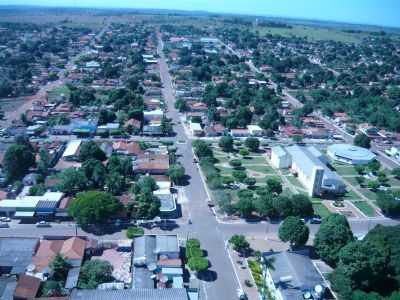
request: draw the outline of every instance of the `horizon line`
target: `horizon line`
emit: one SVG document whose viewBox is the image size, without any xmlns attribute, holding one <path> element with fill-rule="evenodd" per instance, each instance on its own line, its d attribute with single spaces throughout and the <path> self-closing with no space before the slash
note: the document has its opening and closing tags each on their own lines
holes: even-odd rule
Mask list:
<svg viewBox="0 0 400 300">
<path fill-rule="evenodd" d="M 400 25 L 385 25 L 373 23 L 352 22 L 348 21 L 342 21 L 330 19 L 323 19 L 303 17 L 293 17 L 281 15 L 267 15 L 245 14 L 230 12 L 219 12 L 207 10 L 191 10 L 185 9 L 163 8 L 140 8 L 136 7 L 100 6 L 90 6 L 68 5 L 60 5 L 62 6 L 52 5 L 28 4 L 0 4 L 0 9 L 3 7 L 25 7 L 48 8 L 53 8 L 66 9 L 70 8 L 81 9 L 92 9 L 115 10 L 149 10 L 168 11 L 172 11 L 185 13 L 203 13 L 221 15 L 226 15 L 246 17 L 256 17 L 286 19 L 294 21 L 305 21 L 328 22 L 340 24 L 345 25 L 360 26 L 368 26 L 381 28 L 394 29 L 400 29 Z"/>
</svg>

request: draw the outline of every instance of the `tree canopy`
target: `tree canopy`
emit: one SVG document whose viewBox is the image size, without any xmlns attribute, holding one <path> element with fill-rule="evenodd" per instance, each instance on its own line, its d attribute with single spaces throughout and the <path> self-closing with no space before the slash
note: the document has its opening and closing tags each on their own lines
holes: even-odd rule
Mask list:
<svg viewBox="0 0 400 300">
<path fill-rule="evenodd" d="M 296 248 L 305 245 L 308 239 L 309 235 L 309 229 L 300 218 L 292 216 L 288 216 L 279 227 L 279 238 L 285 242 L 289 242 L 292 248 Z"/>
</svg>

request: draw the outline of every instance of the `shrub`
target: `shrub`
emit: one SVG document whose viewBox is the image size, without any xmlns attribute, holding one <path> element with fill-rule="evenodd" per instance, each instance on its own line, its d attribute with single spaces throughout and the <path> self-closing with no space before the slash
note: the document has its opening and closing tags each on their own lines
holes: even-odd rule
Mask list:
<svg viewBox="0 0 400 300">
<path fill-rule="evenodd" d="M 139 227 L 135 227 L 137 226 L 133 227 L 129 227 L 127 230 L 126 234 L 129 239 L 134 239 L 132 238 L 138 237 L 144 235 L 144 229 Z"/>
</svg>

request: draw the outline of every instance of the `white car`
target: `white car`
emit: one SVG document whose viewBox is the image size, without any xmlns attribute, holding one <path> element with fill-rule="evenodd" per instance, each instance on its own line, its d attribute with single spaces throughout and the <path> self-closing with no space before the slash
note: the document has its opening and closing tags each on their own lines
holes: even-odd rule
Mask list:
<svg viewBox="0 0 400 300">
<path fill-rule="evenodd" d="M 36 223 L 36 227 L 51 227 L 51 224 L 45 221 L 40 221 Z"/>
<path fill-rule="evenodd" d="M 11 219 L 8 217 L 0 217 L 0 221 L 3 222 L 11 222 Z"/>
</svg>

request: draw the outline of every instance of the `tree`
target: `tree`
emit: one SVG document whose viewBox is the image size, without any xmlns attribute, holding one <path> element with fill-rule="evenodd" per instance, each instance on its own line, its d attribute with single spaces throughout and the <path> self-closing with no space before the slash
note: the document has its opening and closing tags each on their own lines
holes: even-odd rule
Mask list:
<svg viewBox="0 0 400 300">
<path fill-rule="evenodd" d="M 79 193 L 72 203 L 69 208 L 69 214 L 74 218 L 76 222 L 83 226 L 86 226 L 90 224 L 97 225 L 106 223 L 109 219 L 116 215 L 122 208 L 122 204 L 112 195 L 104 192 L 94 191 L 89 191 L 80 193 Z"/>
<path fill-rule="evenodd" d="M 375 173 L 379 171 L 381 167 L 381 165 L 379 161 L 375 160 L 374 160 L 370 162 L 369 162 L 367 166 L 367 168 L 370 172 Z"/>
<path fill-rule="evenodd" d="M 87 141 L 82 144 L 79 154 L 79 159 L 82 163 L 83 162 L 89 159 L 96 159 L 100 161 L 104 161 L 106 159 L 106 155 L 94 141 Z"/>
<path fill-rule="evenodd" d="M 223 176 L 222 179 L 222 183 L 225 185 L 230 185 L 234 183 L 234 178 L 230 176 Z"/>
<path fill-rule="evenodd" d="M 45 194 L 46 190 L 46 188 L 44 184 L 38 184 L 31 186 L 29 190 L 29 195 L 32 196 L 41 196 Z"/>
<path fill-rule="evenodd" d="M 34 153 L 32 149 L 26 145 L 17 144 L 13 144 L 8 147 L 3 160 L 3 164 L 6 175 L 8 181 L 14 181 L 20 179 L 25 175 L 26 175 L 30 168 L 35 165 L 35 157 Z"/>
<path fill-rule="evenodd" d="M 229 161 L 229 165 L 236 169 L 240 168 L 242 166 L 242 162 L 238 159 L 234 159 Z"/>
<path fill-rule="evenodd" d="M 293 216 L 306 217 L 312 216 L 314 213 L 313 207 L 309 197 L 303 194 L 296 194 L 291 197 L 292 211 L 291 213 Z"/>
<path fill-rule="evenodd" d="M 86 189 L 88 185 L 88 180 L 85 175 L 81 170 L 77 170 L 73 168 L 69 168 L 61 172 L 58 176 L 60 180 L 60 181 L 57 186 L 59 190 L 67 194 L 72 195 L 78 192 L 82 191 Z"/>
<path fill-rule="evenodd" d="M 42 296 L 47 297 L 59 297 L 63 296 L 66 292 L 63 286 L 63 282 L 54 280 L 47 280 L 42 284 L 41 291 Z"/>
<path fill-rule="evenodd" d="M 361 133 L 362 134 L 357 134 L 355 138 L 354 139 L 354 145 L 365 148 L 369 149 L 371 146 L 371 142 L 370 138 L 366 135 Z"/>
<path fill-rule="evenodd" d="M 236 208 L 240 214 L 242 216 L 240 217 L 246 218 L 250 217 L 254 209 L 252 199 L 248 198 L 241 198 L 236 204 Z"/>
<path fill-rule="evenodd" d="M 249 243 L 246 239 L 244 235 L 238 235 L 234 234 L 229 240 L 229 242 L 232 246 L 234 250 L 238 252 L 243 254 L 247 253 L 250 249 L 250 245 Z"/>
<path fill-rule="evenodd" d="M 111 264 L 107 261 L 100 260 L 94 259 L 96 260 L 89 260 L 85 262 L 81 269 L 78 284 L 79 289 L 96 289 L 98 285 L 103 283 L 110 282 L 113 280 L 112 272 L 113 268 Z"/>
<path fill-rule="evenodd" d="M 68 274 L 69 269 L 71 269 L 72 265 L 65 260 L 65 259 L 62 255 L 58 254 L 57 254 L 53 260 L 50 265 L 50 269 L 52 274 L 51 278 L 56 281 L 60 281 L 65 282 L 66 279 Z"/>
<path fill-rule="evenodd" d="M 377 196 L 377 204 L 384 214 L 388 216 L 392 216 L 395 217 L 400 215 L 400 200 L 399 202 L 400 197 L 396 193 L 384 192 L 379 192 Z"/>
<path fill-rule="evenodd" d="M 106 190 L 114 195 L 119 195 L 125 190 L 125 186 L 126 184 L 125 179 L 123 176 L 116 172 L 111 172 L 113 173 L 108 174 L 105 180 L 105 188 Z"/>
<path fill-rule="evenodd" d="M 196 273 L 200 273 L 205 271 L 207 270 L 209 266 L 209 260 L 203 257 L 193 257 L 188 260 L 188 265 L 189 269 L 196 272 Z"/>
<path fill-rule="evenodd" d="M 369 180 L 367 184 L 368 189 L 370 189 L 372 191 L 376 192 L 378 189 L 380 185 L 377 181 L 373 180 Z"/>
<path fill-rule="evenodd" d="M 171 165 L 168 171 L 167 174 L 170 178 L 173 183 L 177 185 L 183 184 L 183 183 L 185 179 L 185 169 L 182 165 L 178 164 Z"/>
<path fill-rule="evenodd" d="M 245 184 L 249 187 L 253 187 L 256 183 L 256 179 L 251 177 L 252 178 L 247 177 L 243 182 Z"/>
<path fill-rule="evenodd" d="M 309 229 L 299 217 L 289 216 L 284 220 L 282 224 L 279 228 L 279 238 L 284 242 L 289 242 L 291 247 L 294 248 L 300 247 L 305 245 L 308 239 L 309 235 Z"/>
<path fill-rule="evenodd" d="M 387 253 L 381 248 L 367 241 L 353 241 L 342 248 L 339 253 L 339 261 L 336 268 L 330 277 L 333 290 L 337 291 L 342 297 L 344 299 L 348 299 L 354 290 L 372 291 L 381 292 L 387 292 L 387 284 L 389 279 L 390 273 L 387 267 Z"/>
<path fill-rule="evenodd" d="M 247 175 L 245 171 L 241 170 L 233 170 L 232 175 L 235 179 L 236 180 L 239 182 L 244 182 L 244 181 L 247 177 Z"/>
<path fill-rule="evenodd" d="M 196 140 L 191 144 L 193 145 L 195 154 L 199 159 L 209 157 L 213 158 L 213 153 L 211 149 L 207 143 L 205 141 L 201 140 Z"/>
<path fill-rule="evenodd" d="M 151 193 L 156 190 L 158 189 L 158 187 L 154 178 L 150 176 L 142 176 L 139 181 L 138 184 L 139 188 L 139 192 L 144 193 Z"/>
<path fill-rule="evenodd" d="M 37 166 L 39 173 L 45 176 L 48 174 L 48 170 L 51 166 L 51 162 L 48 151 L 46 149 L 42 148 L 39 150 L 40 159 Z"/>
<path fill-rule="evenodd" d="M 246 147 L 252 152 L 257 152 L 259 148 L 260 144 L 258 138 L 250 137 L 246 139 L 245 142 Z"/>
<path fill-rule="evenodd" d="M 107 174 L 107 172 L 103 164 L 103 163 L 96 159 L 87 159 L 82 165 L 81 170 L 85 175 L 89 182 L 88 181 L 89 186 L 91 186 L 95 188 L 103 188 Z"/>
<path fill-rule="evenodd" d="M 254 207 L 256 212 L 262 216 L 267 217 L 274 217 L 278 214 L 277 213 L 273 206 L 273 197 L 271 194 L 267 193 L 263 195 L 262 195 L 255 200 L 254 203 Z"/>
<path fill-rule="evenodd" d="M 233 141 L 232 137 L 228 136 L 222 136 L 219 141 L 219 147 L 225 152 L 232 152 L 233 150 Z"/>
<path fill-rule="evenodd" d="M 282 185 L 281 181 L 277 178 L 268 178 L 266 184 L 267 184 L 267 188 L 270 193 L 277 194 L 281 194 L 283 189 L 282 190 Z"/>
<path fill-rule="evenodd" d="M 135 227 L 128 227 L 126 234 L 127 238 L 132 239 L 136 237 L 139 237 L 144 235 L 144 230 L 143 228 L 134 226 Z"/>
<path fill-rule="evenodd" d="M 160 124 L 161 131 L 163 135 L 169 136 L 173 134 L 173 127 L 170 120 L 164 116 L 163 116 L 161 120 L 161 126 Z"/>
<path fill-rule="evenodd" d="M 249 155 L 249 151 L 246 149 L 241 149 L 240 148 L 239 153 L 243 158 Z"/>
<path fill-rule="evenodd" d="M 339 259 L 339 253 L 340 249 L 346 245 L 354 240 L 353 234 L 345 216 L 338 214 L 332 214 L 327 217 L 323 219 L 319 229 L 315 236 L 314 243 L 314 247 L 317 253 L 321 258 L 325 262 L 332 266 L 336 265 Z"/>
</svg>

